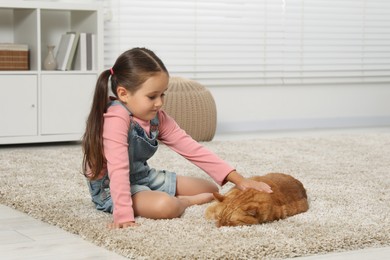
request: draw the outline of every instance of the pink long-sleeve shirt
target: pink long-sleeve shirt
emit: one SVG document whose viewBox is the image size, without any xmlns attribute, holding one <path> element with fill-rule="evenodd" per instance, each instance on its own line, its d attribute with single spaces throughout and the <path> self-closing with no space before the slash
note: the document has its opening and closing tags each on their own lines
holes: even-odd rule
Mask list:
<svg viewBox="0 0 390 260">
<path fill-rule="evenodd" d="M 128 152 L 128 136 L 130 124 L 130 117 L 128 112 L 123 106 L 110 106 L 104 116 L 103 140 L 104 152 L 107 162 L 106 169 L 103 169 L 102 174 L 108 171 L 110 180 L 110 191 L 114 207 L 113 212 L 114 223 L 120 223 L 134 221 L 134 214 L 130 189 L 130 182 L 129 178 L 130 170 Z M 177 124 L 172 117 L 171 117 L 162 110 L 158 112 L 159 124 L 159 132 L 158 139 L 173 150 L 203 170 L 216 181 L 219 185 L 223 185 L 226 177 L 234 168 L 209 150 L 194 140 L 182 129 Z M 132 117 L 148 134 L 150 129 L 150 121 L 144 121 L 138 118 Z"/>
</svg>

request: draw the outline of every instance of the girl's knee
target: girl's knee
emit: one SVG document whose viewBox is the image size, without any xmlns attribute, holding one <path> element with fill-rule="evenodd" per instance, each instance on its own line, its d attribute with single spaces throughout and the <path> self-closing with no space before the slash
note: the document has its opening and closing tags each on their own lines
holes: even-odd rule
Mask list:
<svg viewBox="0 0 390 260">
<path fill-rule="evenodd" d="M 158 217 L 156 218 L 166 219 L 170 219 L 180 217 L 184 211 L 184 209 L 180 202 L 178 198 L 170 196 L 167 194 L 166 196 L 162 196 L 157 200 L 155 202 L 154 206 L 154 210 L 156 214 Z"/>
<path fill-rule="evenodd" d="M 203 188 L 202 193 L 207 193 L 205 192 L 209 193 L 218 192 L 219 190 L 218 186 L 214 183 L 210 181 L 205 181 L 202 186 L 203 186 Z"/>
<path fill-rule="evenodd" d="M 210 189 L 211 193 L 216 192 L 220 191 L 219 190 L 218 186 L 215 184 L 211 182 L 210 183 Z"/>
<path fill-rule="evenodd" d="M 181 216 L 185 209 L 185 208 L 179 199 L 162 192 L 152 191 L 144 191 L 133 195 L 133 205 L 134 211 L 136 216 L 139 216 L 154 219 L 167 219 L 176 218 Z"/>
</svg>

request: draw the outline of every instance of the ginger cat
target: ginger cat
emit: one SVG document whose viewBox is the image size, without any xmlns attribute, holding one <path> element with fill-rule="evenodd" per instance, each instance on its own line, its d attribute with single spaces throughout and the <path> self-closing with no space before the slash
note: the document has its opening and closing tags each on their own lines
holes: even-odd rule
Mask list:
<svg viewBox="0 0 390 260">
<path fill-rule="evenodd" d="M 263 176 L 255 176 L 250 178 L 252 179 L 266 183 L 271 186 L 273 193 L 267 193 L 258 191 L 253 189 L 249 189 L 242 191 L 234 187 L 224 195 L 215 192 L 214 196 L 217 201 L 211 205 L 206 209 L 205 215 L 207 219 L 215 219 L 217 227 L 224 226 L 252 225 L 282 219 L 308 210 L 308 204 L 306 191 L 301 182 L 289 175 L 281 173 L 270 173 Z"/>
</svg>

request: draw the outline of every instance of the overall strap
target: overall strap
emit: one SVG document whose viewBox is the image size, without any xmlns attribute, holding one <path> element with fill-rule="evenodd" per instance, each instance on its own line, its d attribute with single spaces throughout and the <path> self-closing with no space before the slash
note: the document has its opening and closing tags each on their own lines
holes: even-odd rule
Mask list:
<svg viewBox="0 0 390 260">
<path fill-rule="evenodd" d="M 150 131 L 154 138 L 158 133 L 158 124 L 159 126 L 158 112 L 155 117 L 150 121 L 151 126 Z M 128 111 L 129 115 L 131 118 L 131 124 L 133 125 L 134 123 L 132 119 L 133 115 L 129 109 L 121 102 L 118 100 L 113 100 L 108 103 L 108 107 L 117 105 L 121 105 L 123 107 Z"/>
<path fill-rule="evenodd" d="M 132 114 L 130 110 L 121 102 L 117 100 L 113 100 L 109 102 L 107 107 L 118 105 L 120 105 L 125 108 L 128 112 L 131 117 L 132 115 Z"/>
</svg>

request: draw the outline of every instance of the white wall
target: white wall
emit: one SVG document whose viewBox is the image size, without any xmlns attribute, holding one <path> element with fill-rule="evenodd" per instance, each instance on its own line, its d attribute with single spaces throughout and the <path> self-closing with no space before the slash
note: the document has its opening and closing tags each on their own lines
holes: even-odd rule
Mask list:
<svg viewBox="0 0 390 260">
<path fill-rule="evenodd" d="M 390 87 L 386 84 L 368 85 L 311 86 L 245 87 L 234 88 L 230 87 L 218 87 L 208 88 L 216 101 L 218 115 L 217 132 L 221 133 L 225 132 L 271 130 L 296 129 L 321 128 L 354 127 L 377 126 L 390 125 Z"/>
</svg>

